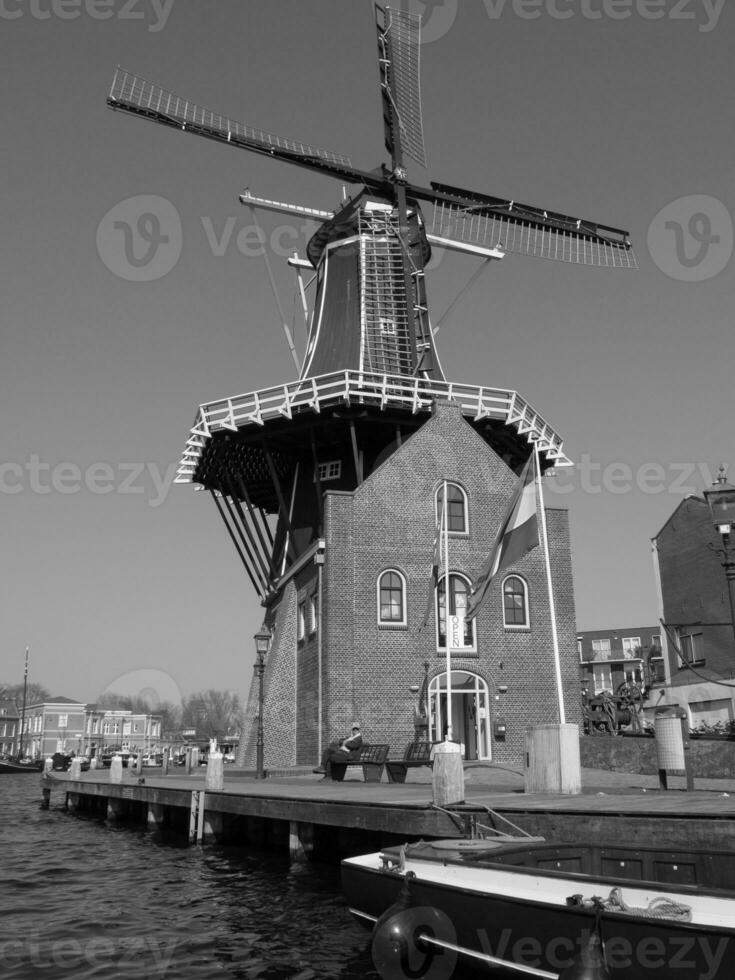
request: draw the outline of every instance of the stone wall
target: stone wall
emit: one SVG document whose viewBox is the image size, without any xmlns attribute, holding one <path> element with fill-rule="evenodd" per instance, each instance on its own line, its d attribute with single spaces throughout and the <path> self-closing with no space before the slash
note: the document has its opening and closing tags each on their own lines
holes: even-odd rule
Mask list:
<svg viewBox="0 0 735 980">
<path fill-rule="evenodd" d="M 582 736 L 579 741 L 582 767 L 642 774 L 656 774 L 658 769 L 655 737 L 618 736 Z M 735 740 L 698 737 L 689 740 L 689 750 L 694 776 L 716 778 L 735 778 Z"/>
</svg>

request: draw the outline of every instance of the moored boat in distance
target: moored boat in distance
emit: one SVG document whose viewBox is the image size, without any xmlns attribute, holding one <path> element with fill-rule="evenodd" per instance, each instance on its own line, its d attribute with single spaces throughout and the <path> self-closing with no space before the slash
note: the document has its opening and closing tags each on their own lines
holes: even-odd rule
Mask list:
<svg viewBox="0 0 735 980">
<path fill-rule="evenodd" d="M 735 850 L 681 850 L 546 842 L 515 837 L 479 840 L 422 841 L 342 861 L 343 890 L 351 913 L 374 930 L 372 949 L 376 969 L 385 980 L 407 975 L 398 971 L 436 957 L 442 980 L 464 977 L 475 967 L 486 976 L 530 976 L 555 980 L 591 951 L 591 937 L 601 937 L 609 975 L 616 980 L 639 980 L 644 976 L 690 980 L 720 980 L 735 977 Z"/>
<path fill-rule="evenodd" d="M 41 771 L 43 767 L 43 763 L 27 759 L 13 759 L 9 757 L 0 758 L 0 774 L 19 773 L 37 773 Z"/>
</svg>

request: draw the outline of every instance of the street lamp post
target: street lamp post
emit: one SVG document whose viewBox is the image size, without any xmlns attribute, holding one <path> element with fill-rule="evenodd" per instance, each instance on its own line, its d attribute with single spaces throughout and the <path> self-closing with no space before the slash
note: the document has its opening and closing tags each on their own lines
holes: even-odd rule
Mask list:
<svg viewBox="0 0 735 980">
<path fill-rule="evenodd" d="M 720 465 L 717 480 L 710 489 L 703 492 L 711 513 L 713 524 L 721 536 L 722 548 L 717 548 L 710 543 L 709 547 L 722 558 L 722 565 L 725 571 L 729 595 L 732 627 L 735 635 L 735 555 L 730 545 L 730 536 L 733 524 L 735 524 L 735 488 L 727 483 L 725 468 Z"/>
<path fill-rule="evenodd" d="M 265 658 L 269 649 L 272 634 L 264 623 L 254 637 L 256 649 L 255 671 L 258 678 L 258 705 L 256 751 L 256 779 L 265 779 L 264 760 L 264 729 L 263 722 L 264 700 L 264 684 Z"/>
</svg>

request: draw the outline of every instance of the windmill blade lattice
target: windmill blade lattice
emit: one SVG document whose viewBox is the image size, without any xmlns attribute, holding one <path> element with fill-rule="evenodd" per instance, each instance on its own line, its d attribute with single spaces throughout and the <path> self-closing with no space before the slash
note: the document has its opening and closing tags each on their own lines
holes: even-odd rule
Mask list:
<svg viewBox="0 0 735 980">
<path fill-rule="evenodd" d="M 115 73 L 107 102 L 113 108 L 124 110 L 203 135 L 255 151 L 288 158 L 295 162 L 304 159 L 334 165 L 339 175 L 353 168 L 348 157 L 295 140 L 270 134 L 212 111 L 180 97 L 118 66 Z M 355 179 L 361 179 L 359 172 L 354 172 Z"/>
<path fill-rule="evenodd" d="M 384 99 L 392 99 L 398 119 L 402 150 L 422 166 L 426 167 L 426 161 L 420 91 L 420 41 L 421 17 L 399 10 L 375 6 L 379 33 L 384 44 L 387 72 L 387 79 L 382 89 Z M 389 108 L 385 107 L 385 115 L 389 117 Z M 393 153 L 393 147 L 388 145 L 389 152 Z"/>
<path fill-rule="evenodd" d="M 448 202 L 434 200 L 432 220 L 427 225 L 427 232 L 445 239 L 486 248 L 496 248 L 502 251 L 591 266 L 618 268 L 637 268 L 636 256 L 629 244 L 595 234 L 580 220 L 579 227 L 564 225 L 559 227 L 544 221 L 510 213 L 486 214 Z"/>
</svg>

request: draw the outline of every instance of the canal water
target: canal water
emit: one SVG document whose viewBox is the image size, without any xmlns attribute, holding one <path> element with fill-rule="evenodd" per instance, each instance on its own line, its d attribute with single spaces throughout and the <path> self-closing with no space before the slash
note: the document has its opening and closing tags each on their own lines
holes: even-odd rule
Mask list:
<svg viewBox="0 0 735 980">
<path fill-rule="evenodd" d="M 62 809 L 63 794 L 54 791 L 49 810 L 40 810 L 41 786 L 37 775 L 0 775 L 0 973 L 5 980 L 191 980 L 379 980 L 370 958 L 369 933 L 357 926 L 347 912 L 340 891 L 339 868 L 316 863 L 291 866 L 287 856 L 248 848 L 184 846 L 156 832 L 73 815 Z"/>
</svg>

